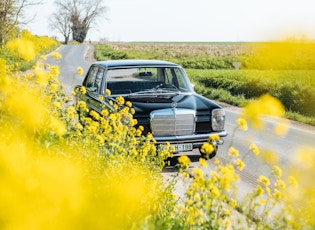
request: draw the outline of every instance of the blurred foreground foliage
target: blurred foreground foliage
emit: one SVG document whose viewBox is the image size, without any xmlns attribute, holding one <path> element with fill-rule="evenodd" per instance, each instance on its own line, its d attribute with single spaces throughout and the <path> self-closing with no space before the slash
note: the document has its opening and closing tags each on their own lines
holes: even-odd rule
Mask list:
<svg viewBox="0 0 315 230">
<path fill-rule="evenodd" d="M 0 60 L 0 185 L 0 225 L 2 229 L 203 229 L 313 229 L 315 225 L 314 220 L 314 187 L 311 181 L 315 174 L 315 151 L 310 148 L 302 148 L 297 152 L 294 163 L 300 163 L 284 173 L 277 163 L 275 153 L 271 151 L 263 151 L 253 142 L 249 147 L 248 152 L 241 153 L 233 147 L 233 137 L 228 151 L 221 161 L 217 158 L 211 160 L 199 159 L 200 167 L 190 169 L 190 159 L 185 155 L 179 158 L 178 163 L 179 175 L 173 180 L 166 180 L 161 173 L 167 159 L 172 156 L 170 145 L 165 145 L 157 153 L 152 135 L 142 136 L 142 129 L 133 127 L 138 122 L 132 118 L 133 111 L 132 104 L 122 98 L 112 99 L 112 110 L 104 109 L 100 114 L 87 108 L 83 101 L 73 101 L 73 95 L 65 95 L 63 86 L 59 81 L 59 67 L 46 65 L 43 56 L 28 73 L 13 73 L 4 59 Z M 232 137 L 248 129 L 247 122 L 257 129 L 265 129 L 260 116 L 283 116 L 284 108 L 280 101 L 266 93 L 245 107 L 243 117 L 238 119 Z M 239 193 L 238 187 L 241 182 L 240 172 L 246 167 L 246 160 L 250 155 L 259 156 L 270 162 L 270 175 L 260 175 L 257 179 L 257 186 L 242 197 Z M 285 135 L 288 125 L 280 120 L 275 124 L 274 131 L 277 135 Z M 178 180 L 183 180 L 187 188 L 181 198 L 176 195 L 175 184 Z M 212 148 L 209 140 L 204 147 L 205 154 L 211 154 Z M 85 88 L 81 89 L 73 94 L 86 93 Z M 53 57 L 57 59 L 63 58 L 57 53 L 53 53 Z M 78 67 L 78 74 L 83 74 L 82 68 Z M 213 135 L 212 139 L 219 138 Z"/>
<path fill-rule="evenodd" d="M 0 48 L 0 60 L 5 60 L 7 65 L 12 69 L 23 71 L 30 69 L 36 62 L 36 59 L 40 56 L 48 53 L 56 49 L 60 45 L 59 42 L 52 38 L 47 37 L 43 36 L 38 36 L 34 35 L 27 30 L 23 30 L 16 36 L 17 38 L 10 40 L 6 43 L 4 47 Z"/>
</svg>

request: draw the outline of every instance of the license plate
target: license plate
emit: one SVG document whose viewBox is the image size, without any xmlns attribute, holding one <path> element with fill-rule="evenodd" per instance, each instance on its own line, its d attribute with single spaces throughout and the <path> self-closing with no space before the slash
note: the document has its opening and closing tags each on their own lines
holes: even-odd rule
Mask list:
<svg viewBox="0 0 315 230">
<path fill-rule="evenodd" d="M 187 143 L 185 144 L 172 144 L 171 146 L 175 147 L 175 152 L 189 151 L 193 150 L 193 145 L 191 143 Z"/>
</svg>

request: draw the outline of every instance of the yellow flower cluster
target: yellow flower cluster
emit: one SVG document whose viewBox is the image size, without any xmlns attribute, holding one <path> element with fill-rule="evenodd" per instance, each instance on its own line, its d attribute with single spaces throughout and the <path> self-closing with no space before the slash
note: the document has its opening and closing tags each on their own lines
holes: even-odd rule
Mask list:
<svg viewBox="0 0 315 230">
<path fill-rule="evenodd" d="M 249 147 L 252 152 L 256 155 L 260 154 L 259 153 L 259 149 L 256 144 L 252 143 L 252 145 L 251 143 Z"/>
<path fill-rule="evenodd" d="M 46 73 L 41 65 L 34 67 L 34 74 L 28 75 L 22 78 L 1 71 L 0 86 L 0 131 L 4 138 L 0 138 L 0 162 L 1 168 L 0 183 L 3 188 L 0 197 L 1 207 L 7 210 L 2 216 L 4 222 L 1 227 L 8 229 L 19 229 L 23 228 L 42 229 L 47 228 L 47 220 L 53 217 L 54 221 L 52 228 L 69 229 L 78 226 L 85 228 L 97 228 L 102 225 L 112 229 L 141 229 L 145 224 L 143 220 L 153 215 L 159 216 L 169 201 L 174 202 L 173 198 L 167 195 L 161 175 L 155 173 L 163 167 L 165 159 L 170 155 L 170 146 L 164 148 L 158 155 L 152 135 L 147 138 L 141 135 L 143 126 L 134 127 L 137 122 L 132 118 L 130 102 L 123 105 L 120 98 L 121 107 L 126 107 L 116 111 L 104 109 L 101 114 L 87 108 L 86 102 L 78 101 L 76 105 L 72 104 L 73 99 L 65 95 L 57 78 L 58 70 L 49 67 Z"/>
<path fill-rule="evenodd" d="M 242 118 L 238 118 L 237 121 L 236 120 L 239 129 L 245 131 L 248 129 L 246 120 Z"/>
<path fill-rule="evenodd" d="M 188 156 L 184 155 L 182 157 L 181 155 L 178 159 L 178 162 L 181 168 L 186 169 L 188 169 L 191 162 L 190 158 Z"/>
<path fill-rule="evenodd" d="M 84 71 L 82 67 L 78 67 L 77 69 L 77 73 L 80 75 L 83 75 Z"/>
<path fill-rule="evenodd" d="M 7 42 L 6 47 L 10 52 L 16 60 L 16 64 L 15 68 L 19 68 L 18 63 L 20 63 L 20 60 L 29 61 L 33 60 L 42 52 L 58 45 L 58 42 L 54 39 L 46 37 L 42 37 L 36 36 L 32 34 L 28 31 L 27 30 L 23 30 L 20 34 L 19 38 L 16 38 Z"/>
<path fill-rule="evenodd" d="M 258 100 L 254 100 L 244 107 L 243 113 L 243 117 L 250 122 L 253 127 L 260 130 L 264 128 L 264 124 L 262 121 L 262 116 L 266 116 L 283 117 L 285 110 L 284 106 L 283 106 L 279 100 L 267 94 L 261 96 Z"/>
<path fill-rule="evenodd" d="M 209 155 L 212 153 L 213 153 L 214 149 L 213 145 L 211 143 L 207 142 L 203 144 L 200 150 L 201 152 L 201 153 Z"/>
<path fill-rule="evenodd" d="M 233 223 L 245 223 L 231 214 L 235 209 L 241 210 L 242 215 L 247 219 L 246 224 L 242 228 L 247 229 L 254 225 L 264 228 L 264 226 L 271 226 L 283 228 L 294 226 L 303 226 L 299 220 L 306 212 L 300 210 L 296 212 L 291 207 L 300 197 L 297 184 L 295 177 L 291 176 L 285 180 L 283 177 L 283 170 L 277 165 L 273 164 L 278 161 L 272 152 L 272 154 L 265 150 L 261 153 L 256 144 L 250 144 L 248 152 L 242 155 L 231 144 L 228 149 L 226 157 L 221 157 L 224 159 L 214 158 L 209 175 L 199 168 L 193 168 L 190 173 L 191 182 L 186 192 L 183 203 L 177 207 L 177 216 L 184 225 L 179 224 L 180 228 L 195 229 L 203 229 L 203 225 L 213 229 L 219 226 L 222 228 L 230 228 Z M 255 155 L 262 155 L 265 160 L 273 165 L 271 172 L 271 178 L 262 175 L 257 178 L 258 185 L 254 188 L 252 192 L 247 194 L 245 198 L 236 202 L 238 198 L 236 185 L 239 181 L 240 177 L 237 172 L 244 170 L 245 166 L 244 161 L 250 152 Z M 314 169 L 313 155 L 306 151 L 301 150 L 296 162 L 304 162 L 304 169 Z M 236 121 L 237 126 L 235 130 L 239 130 L 246 131 L 248 128 L 245 119 L 241 118 Z M 201 152 L 205 153 L 213 141 L 217 141 L 216 138 L 209 137 L 209 141 L 202 146 Z M 207 162 L 204 158 L 200 158 L 199 163 L 200 167 L 207 168 Z M 307 226 L 313 226 L 311 217 L 306 220 Z M 180 163 L 187 162 L 185 155 L 179 158 Z M 290 172 L 296 175 L 300 168 L 296 168 L 296 172 Z M 312 214 L 314 211 L 310 208 L 306 210 Z M 187 171 L 183 171 L 183 175 L 187 178 Z M 306 206 L 311 207 L 314 203 L 311 202 Z M 275 223 L 270 225 L 270 220 Z M 275 108 L 270 114 L 274 114 Z M 293 219 L 297 222 L 292 221 Z"/>
<path fill-rule="evenodd" d="M 20 58 L 21 58 L 26 61 L 29 61 L 35 59 L 36 55 L 37 55 L 34 48 L 34 43 L 31 41 L 27 39 L 23 38 L 17 38 L 17 39 L 9 41 L 6 45 L 6 48 L 11 51 L 17 59 Z"/>
<path fill-rule="evenodd" d="M 53 52 L 52 55 L 53 58 L 57 60 L 58 60 L 62 58 L 62 55 L 61 54 L 57 52 Z"/>
</svg>

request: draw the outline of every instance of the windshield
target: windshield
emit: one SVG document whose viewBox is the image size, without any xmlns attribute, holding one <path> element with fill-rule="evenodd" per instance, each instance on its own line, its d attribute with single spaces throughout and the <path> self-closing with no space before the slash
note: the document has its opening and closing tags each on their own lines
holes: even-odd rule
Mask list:
<svg viewBox="0 0 315 230">
<path fill-rule="evenodd" d="M 153 93 L 151 92 L 160 93 L 170 92 L 185 93 L 193 91 L 191 87 L 190 83 L 185 74 L 181 68 L 173 67 L 147 67 L 143 68 L 139 68 L 109 69 L 106 75 L 106 82 L 107 88 L 111 91 L 112 95 L 130 94 L 145 93 Z"/>
</svg>

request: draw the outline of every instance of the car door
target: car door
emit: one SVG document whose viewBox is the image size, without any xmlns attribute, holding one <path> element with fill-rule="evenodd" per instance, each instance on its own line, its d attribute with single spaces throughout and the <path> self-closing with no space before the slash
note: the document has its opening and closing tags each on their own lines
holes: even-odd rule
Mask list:
<svg viewBox="0 0 315 230">
<path fill-rule="evenodd" d="M 103 102 L 104 100 L 101 93 L 102 86 L 102 82 L 104 77 L 104 73 L 105 71 L 103 67 L 95 65 L 93 65 L 90 69 L 84 83 L 84 85 L 86 88 L 86 101 L 87 105 L 89 108 L 99 112 L 103 109 Z"/>
</svg>

